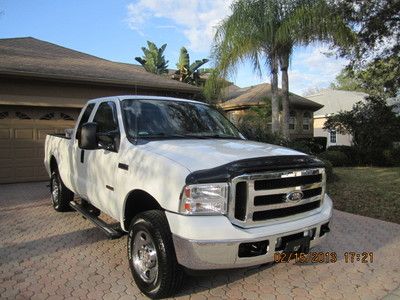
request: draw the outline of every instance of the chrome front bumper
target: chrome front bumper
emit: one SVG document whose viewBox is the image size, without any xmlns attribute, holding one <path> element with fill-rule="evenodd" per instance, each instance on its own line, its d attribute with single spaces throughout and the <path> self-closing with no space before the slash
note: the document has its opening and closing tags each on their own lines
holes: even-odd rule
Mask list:
<svg viewBox="0 0 400 300">
<path fill-rule="evenodd" d="M 332 213 L 332 203 L 328 196 L 327 200 L 319 213 L 301 220 L 273 225 L 268 225 L 255 229 L 239 229 L 246 233 L 248 237 L 228 239 L 230 236 L 226 228 L 217 228 L 209 232 L 210 239 L 193 239 L 181 236 L 173 232 L 173 240 L 178 262 L 187 268 L 195 270 L 218 269 L 223 269 L 245 267 L 261 264 L 274 261 L 275 247 L 278 238 L 306 231 L 315 228 L 316 230 L 314 238 L 310 242 L 310 249 L 318 244 L 326 237 L 326 233 L 320 237 L 321 225 L 325 224 L 330 221 Z M 261 241 L 269 240 L 269 244 L 266 254 L 250 257 L 239 257 L 238 253 L 240 244 Z M 217 231 L 223 231 L 225 239 L 214 238 L 219 235 Z M 191 228 L 191 230 L 206 230 L 209 228 Z M 266 235 L 260 234 L 263 228 L 265 229 Z M 298 229 L 292 230 L 295 225 Z"/>
</svg>

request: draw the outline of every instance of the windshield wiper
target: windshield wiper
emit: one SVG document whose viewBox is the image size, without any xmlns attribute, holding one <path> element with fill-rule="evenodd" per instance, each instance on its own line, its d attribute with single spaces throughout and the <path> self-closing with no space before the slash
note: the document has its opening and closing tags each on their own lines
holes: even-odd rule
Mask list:
<svg viewBox="0 0 400 300">
<path fill-rule="evenodd" d="M 202 137 L 209 138 L 214 138 L 219 139 L 217 138 L 226 139 L 241 139 L 240 137 L 230 136 L 226 135 L 215 134 L 211 135 L 206 135 Z"/>
<path fill-rule="evenodd" d="M 177 137 L 182 138 L 186 137 L 184 135 L 176 134 L 167 134 L 163 132 L 157 132 L 159 133 L 154 133 L 147 135 L 139 135 L 139 138 L 171 138 Z"/>
<path fill-rule="evenodd" d="M 229 139 L 241 139 L 238 137 L 229 136 L 216 134 L 208 135 L 186 134 L 167 134 L 163 132 L 157 132 L 159 133 L 154 133 L 147 135 L 139 135 L 139 138 L 179 138 L 198 139 L 210 139 L 214 138 Z"/>
</svg>

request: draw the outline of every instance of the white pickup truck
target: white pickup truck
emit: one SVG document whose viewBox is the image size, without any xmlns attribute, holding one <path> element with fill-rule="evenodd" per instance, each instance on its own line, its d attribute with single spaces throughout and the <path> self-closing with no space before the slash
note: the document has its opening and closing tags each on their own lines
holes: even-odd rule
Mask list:
<svg viewBox="0 0 400 300">
<path fill-rule="evenodd" d="M 315 158 L 283 147 L 246 140 L 241 134 L 221 113 L 204 103 L 181 99 L 144 96 L 116 96 L 89 101 L 83 109 L 73 132 L 65 136 L 47 135 L 44 162 L 49 175 L 53 207 L 58 211 L 66 211 L 72 207 L 100 227 L 111 237 L 119 237 L 122 232 L 128 232 L 128 258 L 134 280 L 143 293 L 152 298 L 172 296 L 178 289 L 186 269 L 199 270 L 244 267 L 273 261 L 276 253 L 308 252 L 310 248 L 321 242 L 329 231 L 329 223 L 332 212 L 332 201 L 325 193 L 325 171 L 322 162 Z M 99 216 L 101 212 L 118 221 L 120 228 L 107 224 Z"/>
</svg>

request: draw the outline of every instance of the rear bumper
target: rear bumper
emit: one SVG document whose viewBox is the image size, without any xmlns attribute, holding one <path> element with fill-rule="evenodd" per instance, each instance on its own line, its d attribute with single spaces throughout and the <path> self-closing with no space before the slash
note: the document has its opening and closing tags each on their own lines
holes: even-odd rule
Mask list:
<svg viewBox="0 0 400 300">
<path fill-rule="evenodd" d="M 173 240 L 178 262 L 187 268 L 195 270 L 216 269 L 234 268 L 252 266 L 274 261 L 275 247 L 278 239 L 282 237 L 315 229 L 315 233 L 314 237 L 310 242 L 310 248 L 317 245 L 326 237 L 326 233 L 320 236 L 321 230 L 321 226 L 330 220 L 332 213 L 332 200 L 326 195 L 324 203 L 321 209 L 318 213 L 302 219 L 278 224 L 267 225 L 262 227 L 243 229 L 231 224 L 227 218 L 223 216 L 209 217 L 202 217 L 184 216 L 168 213 L 167 214 L 173 236 Z M 269 245 L 265 254 L 251 257 L 239 257 L 238 253 L 240 244 L 268 240 Z"/>
</svg>

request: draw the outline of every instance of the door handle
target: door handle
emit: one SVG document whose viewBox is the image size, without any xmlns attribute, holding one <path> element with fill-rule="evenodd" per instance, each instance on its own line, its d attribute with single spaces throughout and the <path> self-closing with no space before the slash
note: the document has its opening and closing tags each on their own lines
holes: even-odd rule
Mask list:
<svg viewBox="0 0 400 300">
<path fill-rule="evenodd" d="M 126 164 L 120 163 L 118 164 L 118 168 L 122 169 L 127 171 L 129 168 L 130 167 Z"/>
<path fill-rule="evenodd" d="M 80 158 L 80 162 L 83 163 L 84 163 L 84 151 L 85 150 L 81 149 Z"/>
</svg>

